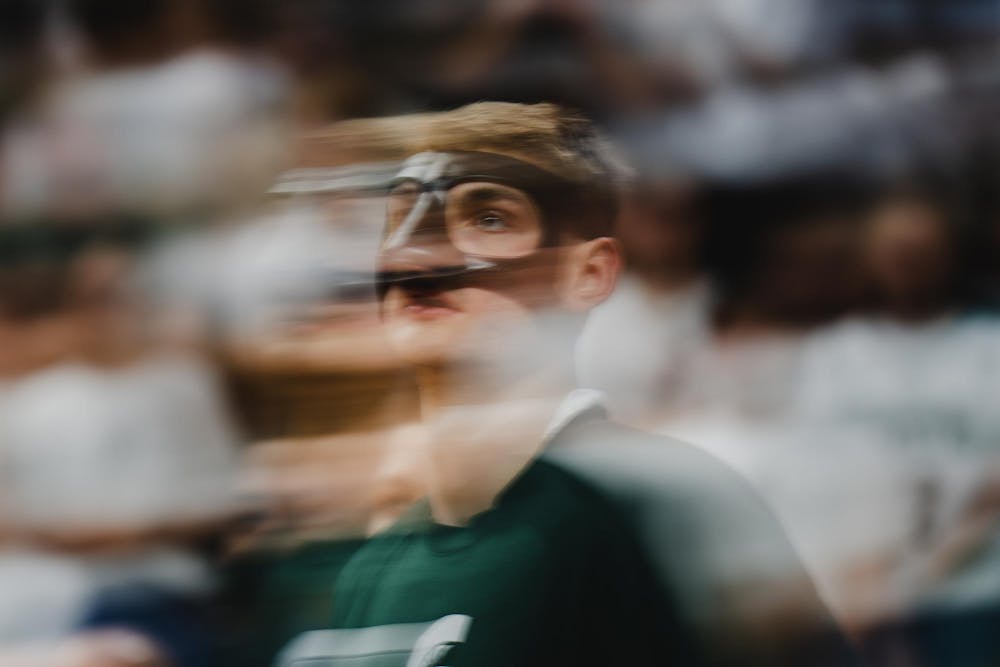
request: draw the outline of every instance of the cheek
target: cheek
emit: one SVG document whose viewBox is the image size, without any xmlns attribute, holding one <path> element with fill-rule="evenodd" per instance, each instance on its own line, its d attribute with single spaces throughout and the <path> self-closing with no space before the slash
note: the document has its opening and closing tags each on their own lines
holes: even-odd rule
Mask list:
<svg viewBox="0 0 1000 667">
<path fill-rule="evenodd" d="M 511 352 L 533 346 L 536 341 L 535 313 L 521 301 L 499 292 L 477 288 L 461 289 L 461 304 L 466 321 L 461 331 L 456 331 L 455 340 L 457 346 L 463 349 L 463 353 L 475 356 L 505 357 Z"/>
<path fill-rule="evenodd" d="M 532 327 L 531 311 L 518 301 L 495 291 L 481 288 L 462 288 L 448 292 L 448 296 L 458 309 L 456 313 L 439 319 L 419 320 L 407 316 L 403 310 L 405 299 L 397 290 L 390 290 L 383 303 L 383 319 L 390 342 L 403 357 L 411 361 L 423 361 L 441 358 L 494 356 L 519 345 L 530 344 Z"/>
<path fill-rule="evenodd" d="M 530 308 L 519 295 L 481 288 L 465 288 L 457 291 L 456 296 L 462 310 L 474 324 L 477 329 L 499 329 L 522 328 L 532 321 Z"/>
<path fill-rule="evenodd" d="M 509 312 L 524 312 L 557 307 L 562 299 L 563 287 L 568 282 L 567 262 L 561 261 L 558 248 L 541 252 L 518 266 L 490 276 L 479 286 L 499 299 L 492 304 L 495 310 Z"/>
</svg>

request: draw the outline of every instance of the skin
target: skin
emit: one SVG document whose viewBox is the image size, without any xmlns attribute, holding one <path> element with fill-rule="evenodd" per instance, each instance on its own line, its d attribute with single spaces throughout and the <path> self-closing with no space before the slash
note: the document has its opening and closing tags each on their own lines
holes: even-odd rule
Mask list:
<svg viewBox="0 0 1000 667">
<path fill-rule="evenodd" d="M 114 630 L 80 634 L 52 644 L 15 647 L 8 647 L 0 650 L 0 667 L 169 667 L 168 663 L 151 643 L 140 635 L 128 631 Z"/>
<path fill-rule="evenodd" d="M 432 511 L 439 522 L 458 526 L 490 506 L 498 493 L 531 461 L 541 447 L 544 430 L 558 401 L 572 388 L 572 345 L 550 329 L 577 328 L 586 312 L 606 299 L 613 289 L 621 262 L 616 241 L 604 237 L 590 240 L 566 238 L 554 252 L 543 256 L 551 262 L 547 278 L 544 271 L 520 277 L 520 284 L 493 289 L 465 286 L 417 295 L 399 286 L 389 288 L 383 303 L 383 319 L 392 348 L 416 368 L 421 418 L 411 434 L 424 456 L 412 467 L 425 477 Z M 530 296 L 541 292 L 550 295 L 543 309 Z"/>
<path fill-rule="evenodd" d="M 700 277 L 698 258 L 701 231 L 695 208 L 695 191 L 693 185 L 683 182 L 665 181 L 636 186 L 629 191 L 623 202 L 623 208 L 617 223 L 616 234 L 624 247 L 629 270 L 639 277 L 647 288 L 656 293 L 667 293 L 685 288 Z"/>
<path fill-rule="evenodd" d="M 898 320 L 917 322 L 934 318 L 949 308 L 953 277 L 955 271 L 954 242 L 943 214 L 930 205 L 915 199 L 900 198 L 886 202 L 876 211 L 869 224 L 865 250 L 870 279 L 884 310 Z"/>
<path fill-rule="evenodd" d="M 611 293 L 620 264 L 618 244 L 609 237 L 587 241 L 567 237 L 558 247 L 539 251 L 530 265 L 505 274 L 483 286 L 415 293 L 398 287 L 390 288 L 381 304 L 382 337 L 395 361 L 412 369 L 419 383 L 419 417 L 386 429 L 295 440 L 294 448 L 284 441 L 257 445 L 251 458 L 258 492 L 277 501 L 275 517 L 237 548 L 247 548 L 260 539 L 287 533 L 290 526 L 295 534 L 374 534 L 388 527 L 415 501 L 430 494 L 438 521 L 458 526 L 490 505 L 498 492 L 531 460 L 541 445 L 543 432 L 559 400 L 573 387 L 572 346 L 552 329 L 576 331 L 584 313 Z M 413 269 L 430 264 L 448 265 L 458 260 L 453 245 L 422 240 L 393 255 L 394 268 Z"/>
</svg>

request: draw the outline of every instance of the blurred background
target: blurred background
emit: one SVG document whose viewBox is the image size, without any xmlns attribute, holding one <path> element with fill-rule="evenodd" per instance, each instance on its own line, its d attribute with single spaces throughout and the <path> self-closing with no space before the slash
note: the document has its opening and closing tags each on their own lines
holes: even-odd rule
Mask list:
<svg viewBox="0 0 1000 667">
<path fill-rule="evenodd" d="M 239 555 L 363 532 L 414 498 L 406 457 L 391 446 L 415 414 L 412 380 L 383 341 L 371 273 L 385 208 L 380 196 L 404 143 L 388 129 L 371 136 L 351 119 L 448 109 L 479 100 L 563 103 L 596 118 L 636 170 L 617 229 L 628 263 L 613 298 L 593 313 L 577 348 L 580 384 L 603 390 L 617 419 L 707 448 L 748 478 L 776 512 L 836 617 L 876 665 L 992 665 L 1000 657 L 1000 397 L 1000 3 L 995 0 L 43 0 L 0 0 L 0 665 L 141 664 L 158 645 L 176 665 L 213 664 L 205 649 L 220 561 Z M 306 559 L 297 571 L 302 591 L 337 564 Z"/>
</svg>

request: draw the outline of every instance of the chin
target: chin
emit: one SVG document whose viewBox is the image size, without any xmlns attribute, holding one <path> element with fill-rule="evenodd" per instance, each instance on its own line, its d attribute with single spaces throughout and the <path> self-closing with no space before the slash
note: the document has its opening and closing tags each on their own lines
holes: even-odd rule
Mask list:
<svg viewBox="0 0 1000 667">
<path fill-rule="evenodd" d="M 457 357 L 451 349 L 441 346 L 423 343 L 417 344 L 406 343 L 393 345 L 399 358 L 404 362 L 412 366 L 446 366 L 456 362 Z"/>
<path fill-rule="evenodd" d="M 455 322 L 430 322 L 414 321 L 404 317 L 392 319 L 386 323 L 390 344 L 398 356 L 407 363 L 415 365 L 438 365 L 456 361 L 462 356 L 461 351 L 467 347 L 463 333 Z"/>
</svg>

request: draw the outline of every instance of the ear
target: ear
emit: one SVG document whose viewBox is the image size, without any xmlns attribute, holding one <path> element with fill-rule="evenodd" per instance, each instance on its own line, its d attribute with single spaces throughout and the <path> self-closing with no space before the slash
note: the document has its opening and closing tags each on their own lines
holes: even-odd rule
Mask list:
<svg viewBox="0 0 1000 667">
<path fill-rule="evenodd" d="M 603 302 L 611 293 L 615 287 L 622 262 L 619 246 L 615 239 L 608 237 L 601 237 L 570 246 L 566 264 L 566 273 L 564 277 L 564 303 L 571 311 L 586 312 Z"/>
</svg>

